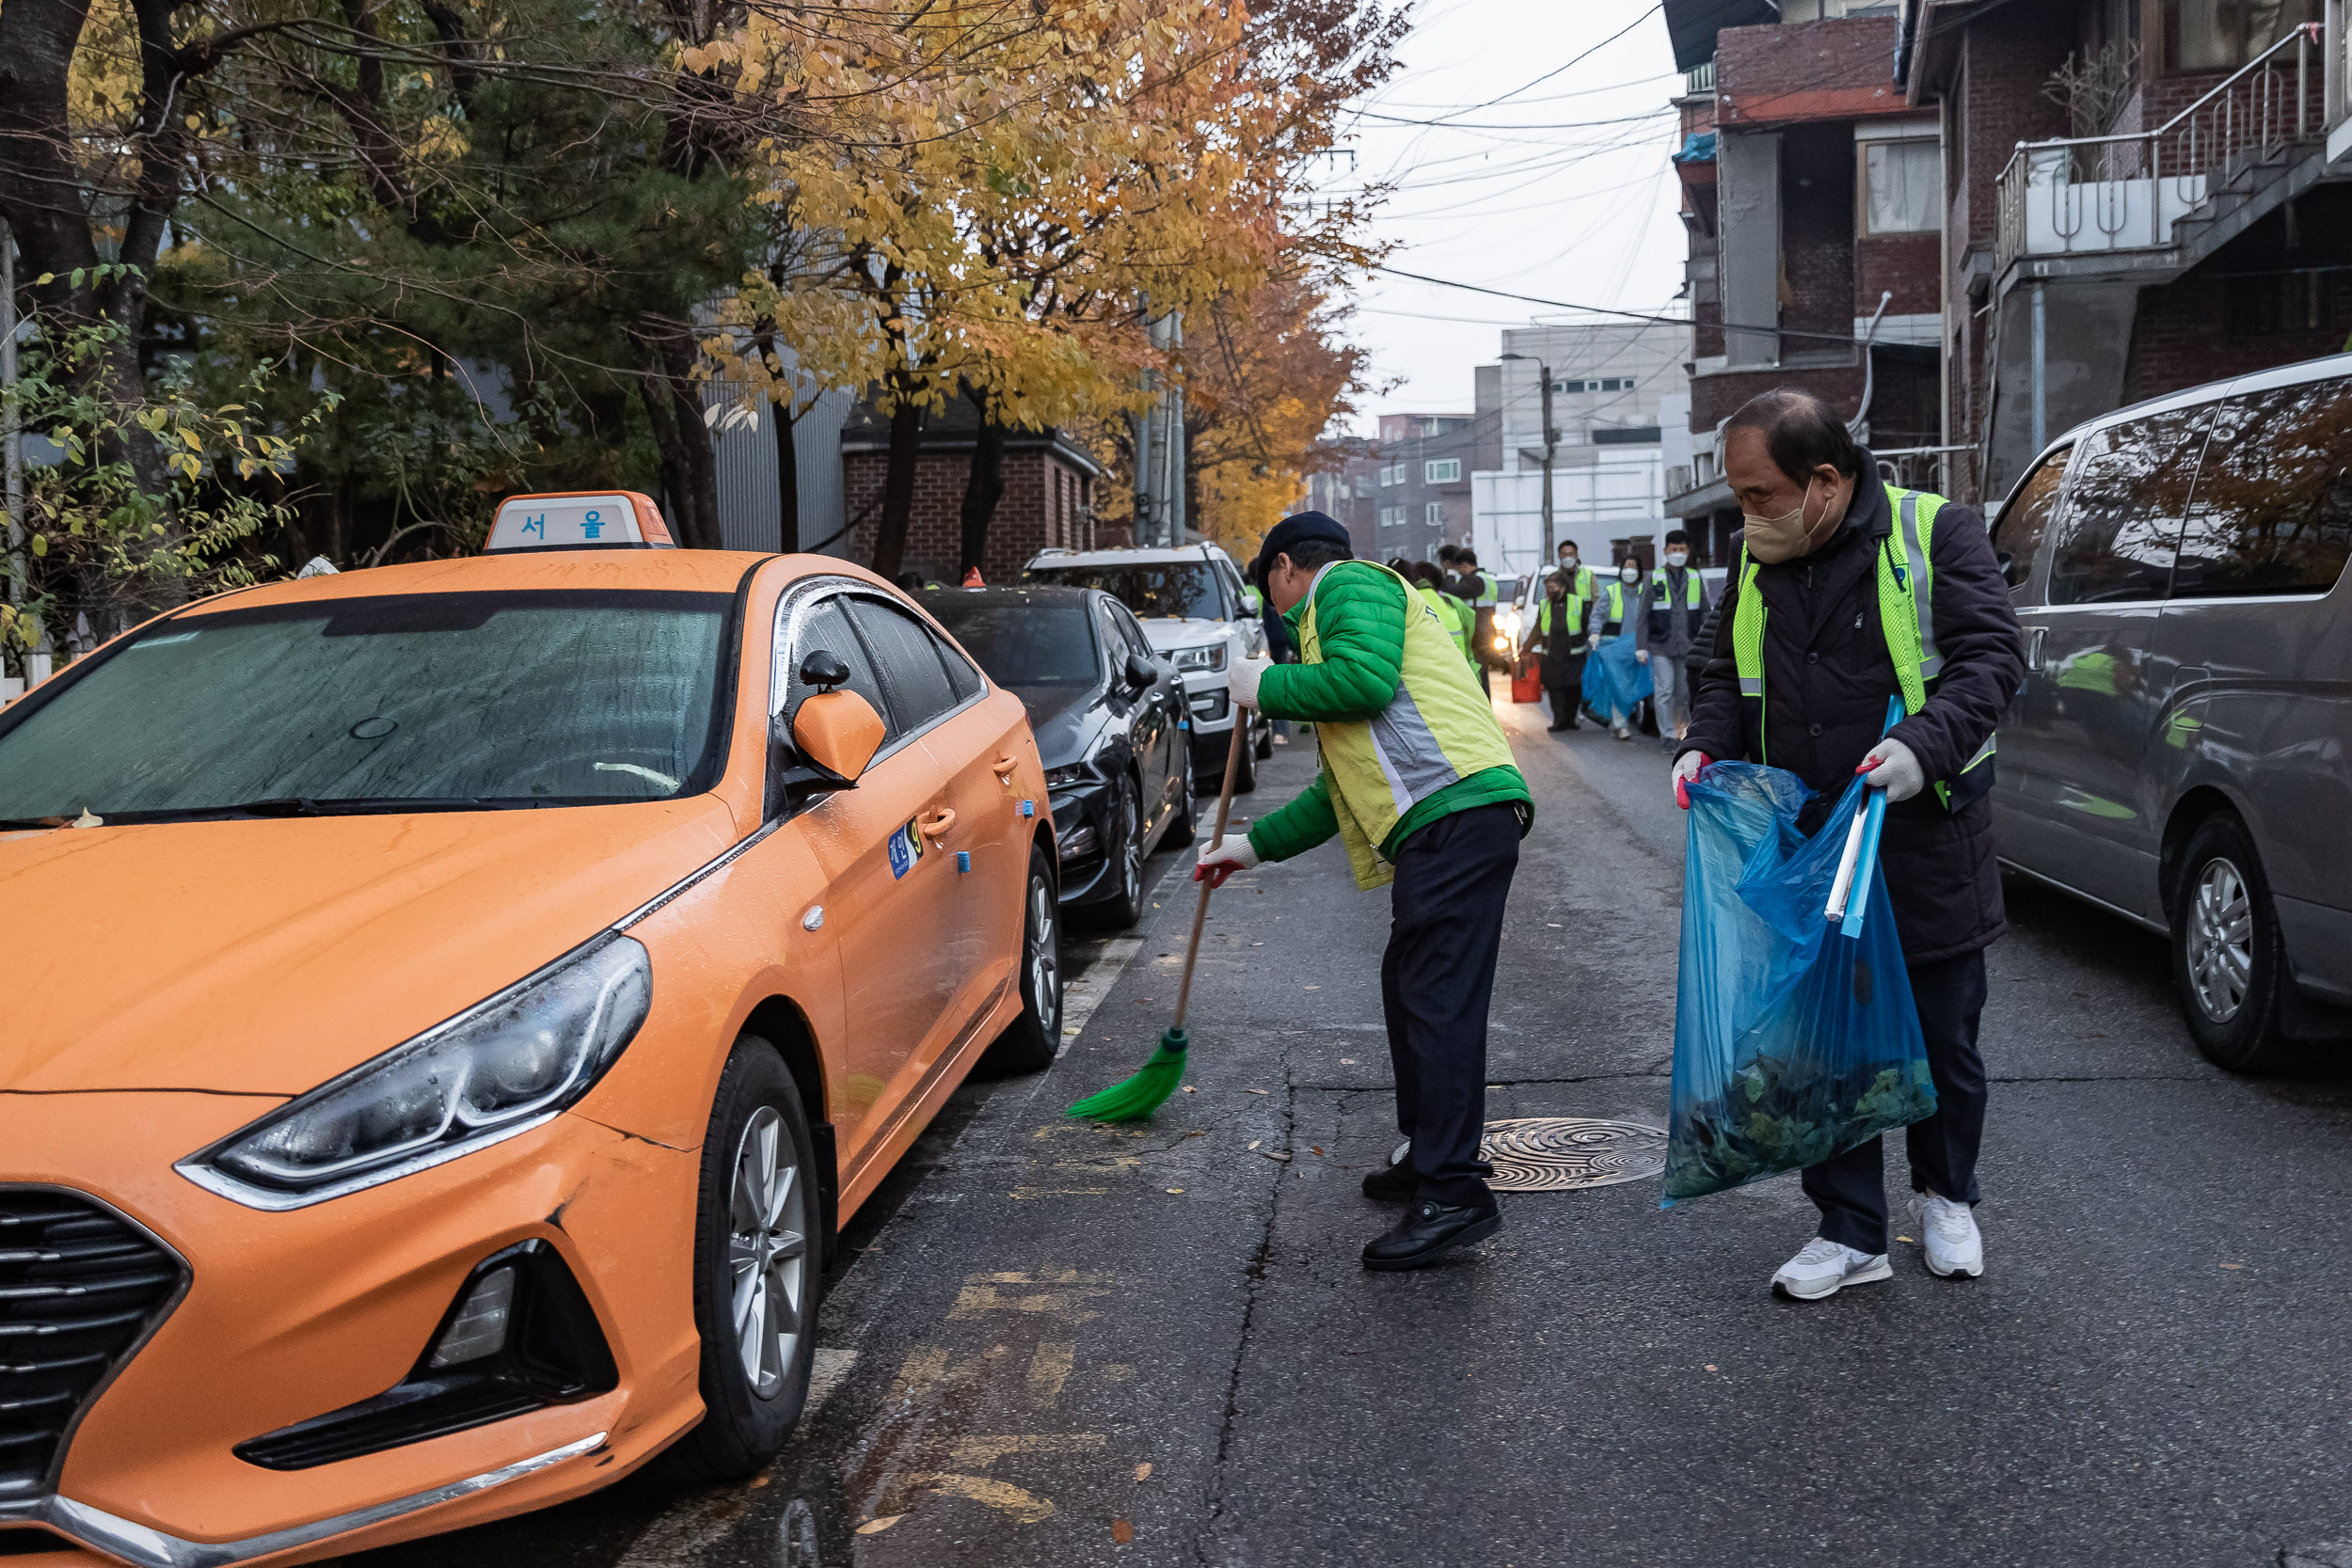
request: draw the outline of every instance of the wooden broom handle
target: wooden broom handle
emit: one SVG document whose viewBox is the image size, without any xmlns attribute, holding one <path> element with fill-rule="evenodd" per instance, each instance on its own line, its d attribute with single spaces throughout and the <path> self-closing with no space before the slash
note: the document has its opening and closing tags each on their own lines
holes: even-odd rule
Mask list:
<svg viewBox="0 0 2352 1568">
<path fill-rule="evenodd" d="M 1225 764 L 1212 847 L 1222 841 L 1228 826 L 1239 755 L 1247 740 L 1251 706 L 1236 706 L 1232 740 Z M 1205 918 L 1213 885 L 1209 879 L 1201 878 L 1199 899 L 1187 944 L 1172 1027 L 1181 1030 L 1185 1015 L 1196 960 L 1204 927 Z"/>
</svg>

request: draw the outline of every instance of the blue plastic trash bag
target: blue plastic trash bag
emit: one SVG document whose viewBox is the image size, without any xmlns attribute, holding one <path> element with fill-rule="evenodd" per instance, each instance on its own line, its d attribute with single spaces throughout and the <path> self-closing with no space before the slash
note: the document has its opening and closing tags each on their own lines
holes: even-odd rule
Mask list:
<svg viewBox="0 0 2352 1568">
<path fill-rule="evenodd" d="M 1810 794 L 1794 774 L 1732 761 L 1712 766 L 1687 786 L 1690 802 L 1665 1204 L 1806 1166 L 1935 1112 L 1935 1093 L 1883 874 L 1871 866 L 1860 933 L 1846 938 L 1825 917 L 1825 906 L 1865 785 L 1857 778 L 1812 839 L 1798 832 L 1796 819 Z"/>
<path fill-rule="evenodd" d="M 1636 660 L 1634 637 L 1627 635 L 1604 641 L 1587 659 L 1582 678 L 1583 697 L 1597 714 L 1605 721 L 1614 712 L 1631 716 L 1639 700 L 1653 693 L 1653 682 L 1647 665 Z"/>
</svg>

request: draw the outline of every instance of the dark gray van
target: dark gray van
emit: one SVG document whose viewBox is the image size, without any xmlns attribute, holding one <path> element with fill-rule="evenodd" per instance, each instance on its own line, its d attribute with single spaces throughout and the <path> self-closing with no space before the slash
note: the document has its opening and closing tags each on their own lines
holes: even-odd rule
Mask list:
<svg viewBox="0 0 2352 1568">
<path fill-rule="evenodd" d="M 1993 529 L 2026 639 L 2027 683 L 2001 726 L 1994 812 L 2001 858 L 2015 868 L 2170 937 L 2176 984 L 2196 1042 L 2218 1065 L 2245 1071 L 2280 1064 L 2299 1038 L 2342 1036 L 2340 1006 L 2352 1003 L 2352 599 L 2340 581 L 2352 548 L 2352 354 L 2265 371 L 2133 406 L 2079 426 L 2050 446 L 2013 491 Z"/>
</svg>

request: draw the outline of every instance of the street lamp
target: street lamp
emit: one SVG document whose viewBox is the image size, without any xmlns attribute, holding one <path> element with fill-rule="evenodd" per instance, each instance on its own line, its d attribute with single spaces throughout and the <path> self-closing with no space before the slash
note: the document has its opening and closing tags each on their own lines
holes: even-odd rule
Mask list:
<svg viewBox="0 0 2352 1568">
<path fill-rule="evenodd" d="M 1541 408 L 1543 453 L 1541 515 L 1542 524 L 1542 553 L 1538 571 L 1549 570 L 1553 562 L 1555 551 L 1552 476 L 1557 434 L 1552 420 L 1552 382 L 1548 365 L 1534 356 L 1506 351 L 1498 357 L 1504 360 L 1532 361 L 1537 363 L 1541 388 Z"/>
</svg>

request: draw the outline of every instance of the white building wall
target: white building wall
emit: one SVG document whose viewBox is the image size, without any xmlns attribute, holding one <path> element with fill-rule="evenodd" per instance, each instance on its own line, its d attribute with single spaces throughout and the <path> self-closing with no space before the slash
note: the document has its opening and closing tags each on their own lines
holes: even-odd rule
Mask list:
<svg viewBox="0 0 2352 1568">
<path fill-rule="evenodd" d="M 1554 537 L 1577 540 L 1586 563 L 1607 565 L 1610 540 L 1623 538 L 1656 540 L 1663 531 L 1664 462 L 1661 445 L 1599 448 L 1598 462 L 1553 468 Z M 1473 545 L 1483 567 L 1498 576 L 1521 576 L 1535 569 L 1542 561 L 1542 474 L 1540 468 L 1472 474 Z"/>
</svg>

